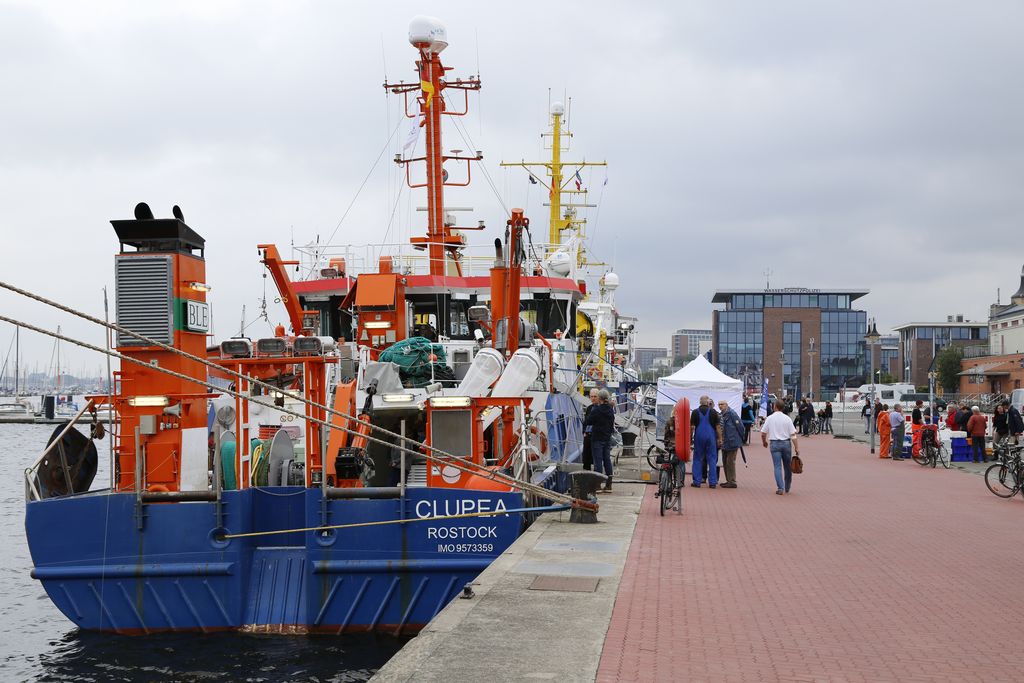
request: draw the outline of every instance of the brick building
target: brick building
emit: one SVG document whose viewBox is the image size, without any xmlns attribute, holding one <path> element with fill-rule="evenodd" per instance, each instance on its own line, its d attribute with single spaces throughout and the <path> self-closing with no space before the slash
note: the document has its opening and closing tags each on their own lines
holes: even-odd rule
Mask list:
<svg viewBox="0 0 1024 683">
<path fill-rule="evenodd" d="M 988 323 L 965 321 L 963 315 L 950 315 L 945 322 L 918 322 L 905 324 L 894 328 L 899 334 L 901 381 L 923 387 L 928 385 L 928 373 L 935 355 L 943 348 L 950 345 L 963 346 L 975 346 L 986 343 L 988 339 Z"/>
<path fill-rule="evenodd" d="M 865 382 L 868 373 L 864 337 L 867 325 L 867 312 L 853 308 L 853 302 L 867 294 L 867 289 L 822 289 L 787 288 L 759 290 L 720 290 L 714 294 L 712 302 L 725 305 L 724 309 L 713 309 L 713 357 L 716 365 L 726 374 L 743 379 L 749 389 L 759 389 L 763 378 L 768 378 L 771 392 L 801 396 L 812 393 L 815 398 L 832 398 L 842 386 L 854 386 Z"/>
</svg>

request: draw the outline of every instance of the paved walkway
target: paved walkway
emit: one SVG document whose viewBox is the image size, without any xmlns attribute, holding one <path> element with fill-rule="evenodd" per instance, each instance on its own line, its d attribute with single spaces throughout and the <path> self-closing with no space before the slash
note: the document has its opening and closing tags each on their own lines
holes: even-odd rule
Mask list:
<svg viewBox="0 0 1024 683">
<path fill-rule="evenodd" d="M 760 681 L 765 680 L 834 681 L 975 681 L 1022 680 L 1016 658 L 1024 638 L 1024 499 L 1002 500 L 989 493 L 981 479 L 955 470 L 924 469 L 910 460 L 896 463 L 870 456 L 865 445 L 818 435 L 801 441 L 806 473 L 795 476 L 792 495 L 776 496 L 769 453 L 758 444 L 748 448 L 749 470 L 739 466 L 739 489 L 685 489 L 685 515 L 660 517 L 651 486 L 647 489 L 598 668 L 598 681 Z"/>
</svg>

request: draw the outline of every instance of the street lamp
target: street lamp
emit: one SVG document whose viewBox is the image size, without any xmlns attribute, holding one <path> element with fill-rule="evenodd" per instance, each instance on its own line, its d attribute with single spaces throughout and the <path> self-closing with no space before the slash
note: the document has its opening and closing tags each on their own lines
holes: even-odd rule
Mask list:
<svg viewBox="0 0 1024 683">
<path fill-rule="evenodd" d="M 780 396 L 785 396 L 786 392 L 785 387 L 785 374 L 784 370 L 785 362 L 785 349 L 780 350 Z"/>
<path fill-rule="evenodd" d="M 876 393 L 873 348 L 878 342 L 880 338 L 874 319 L 872 319 L 870 325 L 864 337 L 868 347 L 870 374 L 872 382 L 871 391 L 871 410 L 868 412 L 871 417 L 869 421 L 870 443 L 870 450 L 871 454 L 875 454 L 876 417 L 874 413 L 875 395 Z"/>
<path fill-rule="evenodd" d="M 809 340 L 809 349 L 807 353 L 810 359 L 809 368 L 809 397 L 811 401 L 813 401 L 814 377 L 814 357 L 817 353 L 814 347 L 815 345 L 815 338 L 811 337 Z"/>
<path fill-rule="evenodd" d="M 929 390 L 929 407 L 931 418 L 929 422 L 934 424 L 938 424 L 938 412 L 935 405 L 935 388 L 937 373 L 931 370 L 928 372 Z"/>
</svg>

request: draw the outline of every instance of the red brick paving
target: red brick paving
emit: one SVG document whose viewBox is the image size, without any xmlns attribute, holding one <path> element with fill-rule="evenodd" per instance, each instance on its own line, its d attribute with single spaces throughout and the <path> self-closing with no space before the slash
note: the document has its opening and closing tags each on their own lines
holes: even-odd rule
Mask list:
<svg viewBox="0 0 1024 683">
<path fill-rule="evenodd" d="M 757 443 L 748 448 L 749 470 L 738 464 L 738 489 L 684 489 L 684 515 L 660 517 L 652 486 L 647 488 L 599 664 L 598 681 L 1024 681 L 1017 659 L 1024 638 L 1024 499 L 999 500 L 987 490 L 981 477 L 954 470 L 924 469 L 910 460 L 896 463 L 869 455 L 866 445 L 819 435 L 800 441 L 806 472 L 795 476 L 792 495 L 776 496 L 770 454 Z"/>
</svg>

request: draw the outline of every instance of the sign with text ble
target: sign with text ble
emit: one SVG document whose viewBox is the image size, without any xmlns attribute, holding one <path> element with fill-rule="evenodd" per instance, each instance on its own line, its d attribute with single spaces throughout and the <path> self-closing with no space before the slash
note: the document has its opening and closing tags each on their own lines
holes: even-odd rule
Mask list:
<svg viewBox="0 0 1024 683">
<path fill-rule="evenodd" d="M 186 300 L 186 306 L 185 327 L 187 331 L 204 333 L 208 332 L 210 319 L 209 312 L 209 305 L 204 302 Z"/>
</svg>

